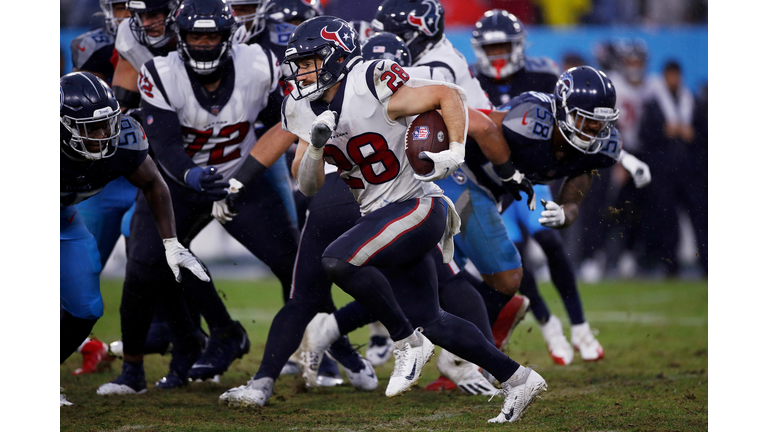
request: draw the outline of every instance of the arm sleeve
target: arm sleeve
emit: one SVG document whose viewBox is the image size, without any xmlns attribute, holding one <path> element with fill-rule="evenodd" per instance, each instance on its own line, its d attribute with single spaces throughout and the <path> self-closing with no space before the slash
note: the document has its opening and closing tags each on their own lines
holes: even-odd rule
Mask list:
<svg viewBox="0 0 768 432">
<path fill-rule="evenodd" d="M 145 104 L 143 111 L 143 122 L 145 131 L 157 163 L 163 171 L 182 184 L 184 184 L 184 175 L 188 170 L 197 166 L 185 152 L 180 123 L 176 112 L 161 109 L 151 104 Z"/>
</svg>

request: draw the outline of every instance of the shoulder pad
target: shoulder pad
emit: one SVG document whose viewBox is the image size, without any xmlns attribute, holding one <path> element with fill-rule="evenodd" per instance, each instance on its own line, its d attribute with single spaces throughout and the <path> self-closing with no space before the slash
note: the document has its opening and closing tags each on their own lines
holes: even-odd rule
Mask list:
<svg viewBox="0 0 768 432">
<path fill-rule="evenodd" d="M 283 130 L 294 134 L 306 142 L 310 142 L 311 123 L 315 120 L 316 116 L 310 108 L 308 99 L 302 99 L 298 101 L 294 100 L 292 96 L 288 95 L 283 100 L 281 111 L 282 126 Z"/>
<path fill-rule="evenodd" d="M 78 69 L 82 67 L 94 53 L 103 47 L 114 43 L 114 39 L 102 29 L 96 29 L 80 35 L 71 42 L 70 48 L 72 56 L 73 67 Z"/>
<path fill-rule="evenodd" d="M 140 123 L 129 115 L 121 115 L 120 122 L 121 129 L 119 137 L 118 149 L 138 151 L 147 151 L 149 147 L 148 141 L 145 133 Z"/>
<path fill-rule="evenodd" d="M 543 73 L 547 73 L 552 74 L 558 76 L 560 75 L 560 71 L 556 63 L 551 59 L 547 57 L 527 57 L 525 63 L 525 69 L 530 72 Z"/>
<path fill-rule="evenodd" d="M 608 141 L 604 144 L 599 153 L 599 154 L 604 155 L 609 157 L 615 161 L 618 161 L 621 151 L 623 147 L 623 142 L 619 131 L 615 127 Z"/>
<path fill-rule="evenodd" d="M 141 66 L 137 82 L 143 103 L 149 103 L 160 109 L 169 110 L 174 110 L 163 83 L 159 70 L 167 70 L 169 57 L 155 57 Z"/>
<path fill-rule="evenodd" d="M 502 106 L 502 110 L 508 110 L 502 122 L 503 127 L 506 131 L 510 131 L 524 138 L 535 140 L 547 140 L 551 139 L 555 124 L 555 119 L 551 111 L 551 105 L 548 100 L 544 100 L 543 96 L 548 96 L 542 93 L 528 92 L 520 95 Z"/>
<path fill-rule="evenodd" d="M 365 81 L 368 90 L 380 103 L 384 103 L 404 84 L 411 78 L 406 71 L 395 62 L 390 60 L 377 60 L 366 65 L 365 76 Z"/>
</svg>

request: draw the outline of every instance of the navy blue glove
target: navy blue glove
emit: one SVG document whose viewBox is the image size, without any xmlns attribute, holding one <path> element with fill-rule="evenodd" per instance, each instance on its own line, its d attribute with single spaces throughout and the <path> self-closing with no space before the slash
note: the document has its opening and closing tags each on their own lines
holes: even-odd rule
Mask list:
<svg viewBox="0 0 768 432">
<path fill-rule="evenodd" d="M 213 201 L 217 201 L 226 198 L 228 193 L 226 189 L 229 187 L 228 182 L 221 181 L 224 177 L 220 174 L 216 174 L 217 170 L 215 167 L 208 167 L 204 168 L 196 167 L 189 170 L 185 176 L 185 181 L 189 186 L 197 191 L 202 193 Z"/>
</svg>

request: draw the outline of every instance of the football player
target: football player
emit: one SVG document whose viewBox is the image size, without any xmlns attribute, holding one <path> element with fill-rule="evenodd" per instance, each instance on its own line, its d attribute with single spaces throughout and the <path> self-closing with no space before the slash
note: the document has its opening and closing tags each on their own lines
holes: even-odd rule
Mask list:
<svg viewBox="0 0 768 432">
<path fill-rule="evenodd" d="M 200 280 L 210 280 L 202 264 L 177 238 L 171 197 L 167 186 L 148 153 L 148 144 L 142 127 L 132 117 L 120 115 L 119 105 L 112 91 L 104 81 L 87 72 L 74 72 L 60 78 L 60 296 L 61 306 L 60 329 L 60 363 L 64 362 L 90 332 L 94 324 L 103 313 L 103 305 L 99 284 L 101 264 L 95 239 L 87 229 L 75 205 L 97 194 L 112 180 L 124 176 L 141 191 L 148 209 L 154 218 L 151 227 L 162 240 L 165 260 L 177 281 L 181 281 L 180 267 L 187 268 Z M 180 297 L 178 288 L 171 286 L 163 295 Z"/>
<path fill-rule="evenodd" d="M 463 223 L 461 235 L 456 238 L 457 261 L 464 262 L 468 257 L 482 275 L 482 293 L 498 291 L 508 298 L 515 295 L 519 287 L 523 272 L 520 256 L 514 245 L 508 238 L 495 201 L 492 195 L 475 182 L 475 174 L 467 169 L 437 183 L 456 204 Z M 409 49 L 415 66 L 430 66 L 440 71 L 448 80 L 462 88 L 467 94 L 469 107 L 476 109 L 490 109 L 492 105 L 462 54 L 458 51 L 444 35 L 445 13 L 439 0 L 384 0 L 371 23 L 373 30 L 390 32 L 402 37 Z M 515 325 L 524 315 L 527 302 L 521 295 L 505 303 L 506 309 L 488 310 L 491 321 L 504 323 L 504 328 L 495 331 L 503 334 L 502 339 L 507 339 Z M 523 177 L 506 181 L 504 185 L 520 198 L 519 190 L 528 193 L 528 206 L 535 206 L 535 199 L 530 182 Z M 502 312 L 510 319 L 498 320 Z M 443 350 L 441 356 L 450 354 Z M 444 366 L 452 363 L 443 361 Z"/>
<path fill-rule="evenodd" d="M 75 38 L 70 45 L 72 56 L 73 71 L 87 71 L 110 84 L 114 73 L 115 64 L 113 60 L 115 37 L 118 25 L 125 19 L 130 17 L 130 13 L 126 7 L 127 0 L 99 0 L 99 4 L 104 16 L 105 21 L 103 26 L 85 33 Z"/>
<path fill-rule="evenodd" d="M 492 422 L 515 421 L 546 388 L 544 380 L 532 369 L 522 367 L 496 349 L 476 327 L 441 310 L 437 299 L 435 262 L 430 252 L 438 243 L 442 244 L 444 262 L 452 255 L 452 238 L 461 223 L 452 205 L 432 181 L 447 176 L 461 164 L 467 124 L 467 111 L 464 92 L 458 87 L 433 81 L 411 79 L 399 64 L 386 60 L 364 62 L 360 55 L 357 36 L 348 23 L 337 18 L 324 16 L 300 24 L 292 35 L 285 58 L 295 73 L 290 78 L 296 85 L 283 105 L 283 127 L 300 137 L 293 170 L 302 194 L 315 195 L 325 182 L 324 161 L 334 164 L 359 204 L 362 217 L 323 252 L 322 266 L 333 281 L 372 311 L 387 328 L 395 343 L 395 367 L 386 391 L 390 397 L 402 394 L 415 384 L 423 367 L 435 350 L 431 340 L 486 368 L 502 381 L 505 400 L 502 412 Z M 431 159 L 436 165 L 432 173 L 418 176 L 406 161 L 404 143 L 406 117 L 441 108 L 451 142 L 450 149 L 437 153 L 424 152 L 421 157 Z M 234 405 L 263 405 L 271 395 L 274 378 L 256 375 L 248 384 L 231 390 L 221 396 L 219 400 Z M 326 333 L 339 333 L 325 313 L 316 318 Z M 312 347 L 302 355 L 322 355 L 324 348 Z M 424 331 L 414 330 L 413 325 L 421 325 Z M 320 360 L 308 358 L 310 364 Z"/>
<path fill-rule="evenodd" d="M 172 56 L 153 58 L 142 66 L 138 84 L 142 94 L 143 123 L 159 166 L 173 196 L 179 231 L 184 242 L 190 242 L 215 217 L 230 234 L 270 267 L 284 286 L 290 286 L 291 270 L 298 242 L 298 233 L 284 202 L 271 184 L 260 175 L 286 150 L 287 145 L 253 147 L 256 140 L 252 125 L 267 103 L 269 93 L 275 90 L 280 72 L 270 51 L 256 45 L 232 44 L 237 24 L 227 4 L 218 0 L 185 0 L 179 8 L 174 25 L 179 51 Z M 139 199 L 131 225 L 131 237 L 121 310 L 124 352 L 123 372 L 116 381 L 102 386 L 97 393 L 102 395 L 141 392 L 145 387 L 141 350 L 152 313 L 143 304 L 143 298 L 154 290 L 162 290 L 169 277 L 168 271 L 158 265 L 162 257 L 158 247 L 160 240 L 146 227 L 150 217 L 144 200 Z M 161 389 L 184 385 L 188 379 L 207 379 L 224 372 L 233 361 L 249 351 L 250 342 L 241 324 L 232 320 L 211 282 L 183 284 L 186 297 L 200 310 L 211 330 L 210 341 L 201 355 L 199 346 L 187 340 L 186 352 L 172 358 L 169 374 L 155 385 Z M 252 149 L 256 150 L 261 159 L 250 155 Z M 250 215 L 258 215 L 259 223 L 254 223 Z M 179 324 L 168 321 L 172 328 Z M 262 137 L 269 141 L 269 132 Z"/>
<path fill-rule="evenodd" d="M 131 15 L 129 19 L 122 21 L 117 29 L 115 40 L 115 46 L 118 56 L 112 83 L 116 96 L 124 111 L 139 107 L 141 100 L 137 83 L 139 71 L 144 63 L 156 56 L 164 56 L 175 49 L 176 45 L 172 27 L 173 17 L 178 6 L 180 0 L 143 0 L 128 2 L 127 7 Z"/>
</svg>

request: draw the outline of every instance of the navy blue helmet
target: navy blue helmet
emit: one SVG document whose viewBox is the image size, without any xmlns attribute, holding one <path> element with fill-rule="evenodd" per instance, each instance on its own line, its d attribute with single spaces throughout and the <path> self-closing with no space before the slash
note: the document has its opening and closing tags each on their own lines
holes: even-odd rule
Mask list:
<svg viewBox="0 0 768 432">
<path fill-rule="evenodd" d="M 619 117 L 619 110 L 615 109 L 616 97 L 616 91 L 611 81 L 605 73 L 588 66 L 578 66 L 565 71 L 559 78 L 554 91 L 553 110 L 555 114 L 558 126 L 568 143 L 583 153 L 592 154 L 599 152 L 612 133 L 615 124 Z M 598 126 L 592 130 L 588 130 L 593 123 Z"/>
<path fill-rule="evenodd" d="M 238 24 L 229 6 L 225 0 L 184 0 L 179 7 L 175 20 L 175 29 L 177 36 L 178 52 L 182 60 L 198 74 L 205 75 L 212 73 L 225 61 L 230 57 L 233 40 Z M 186 40 L 189 33 L 197 34 L 202 33 L 213 33 L 221 35 L 221 39 L 215 46 L 193 45 Z"/>
<path fill-rule="evenodd" d="M 120 131 L 120 113 L 119 104 L 109 86 L 102 80 L 87 72 L 74 72 L 60 77 L 60 135 L 62 150 L 71 158 L 81 156 L 89 160 L 97 160 L 110 157 L 116 152 Z"/>
<path fill-rule="evenodd" d="M 295 24 L 294 21 L 298 21 L 303 22 L 315 17 L 325 15 L 320 0 L 269 0 L 265 7 L 265 14 L 274 19 L 285 22 Z"/>
<path fill-rule="evenodd" d="M 164 46 L 170 40 L 172 33 L 173 17 L 178 6 L 178 0 L 132 0 L 127 3 L 127 9 L 131 12 L 130 25 L 131 30 L 137 40 L 142 44 L 148 47 L 157 48 Z"/>
<path fill-rule="evenodd" d="M 515 16 L 504 10 L 495 9 L 485 12 L 482 18 L 476 23 L 472 35 L 471 44 L 478 61 L 477 66 L 482 73 L 497 80 L 507 78 L 525 66 L 525 50 L 526 32 L 522 24 Z M 489 56 L 486 50 L 490 45 L 503 44 L 503 49 L 497 54 Z"/>
<path fill-rule="evenodd" d="M 381 32 L 372 36 L 365 41 L 362 46 L 362 55 L 364 60 L 383 59 L 391 60 L 404 67 L 411 67 L 411 58 L 409 50 L 405 43 L 400 37 L 388 32 Z"/>
<path fill-rule="evenodd" d="M 371 26 L 377 31 L 384 31 L 396 34 L 404 40 L 415 62 L 443 38 L 445 26 L 443 6 L 436 0 L 385 0 L 379 7 Z"/>
<path fill-rule="evenodd" d="M 307 97 L 311 100 L 316 100 L 323 94 L 324 90 L 343 79 L 353 66 L 362 60 L 358 36 L 350 24 L 339 18 L 328 16 L 318 16 L 302 23 L 295 29 L 290 38 L 286 49 L 284 63 L 289 65 L 292 73 L 285 80 L 291 82 L 293 87 L 291 94 L 297 100 Z M 316 70 L 300 73 L 299 64 L 302 60 L 310 59 L 316 56 L 322 58 L 322 64 L 318 66 Z M 315 83 L 308 85 L 301 84 L 298 80 L 309 74 L 315 74 L 316 79 Z"/>
</svg>

